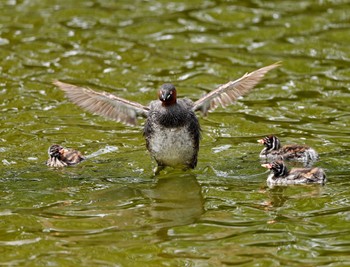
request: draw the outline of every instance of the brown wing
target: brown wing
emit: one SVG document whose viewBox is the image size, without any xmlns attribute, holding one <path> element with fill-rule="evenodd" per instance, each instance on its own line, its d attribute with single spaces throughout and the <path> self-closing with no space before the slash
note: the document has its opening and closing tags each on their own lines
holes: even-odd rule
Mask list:
<svg viewBox="0 0 350 267">
<path fill-rule="evenodd" d="M 194 111 L 201 110 L 204 115 L 207 115 L 208 111 L 216 109 L 220 104 L 223 108 L 235 102 L 237 98 L 247 93 L 257 84 L 258 84 L 267 72 L 279 66 L 281 64 L 278 62 L 273 64 L 259 69 L 250 73 L 247 73 L 243 76 L 235 81 L 231 81 L 225 84 L 220 86 L 214 90 L 204 96 L 195 102 L 193 108 Z"/>
<path fill-rule="evenodd" d="M 137 116 L 147 117 L 149 108 L 135 102 L 129 101 L 111 94 L 104 92 L 96 92 L 90 89 L 85 88 L 65 83 L 58 81 L 54 81 L 53 84 L 57 86 L 64 91 L 67 97 L 74 103 L 88 111 L 106 117 L 116 120 L 116 121 L 131 125 L 136 125 L 137 120 Z"/>
</svg>

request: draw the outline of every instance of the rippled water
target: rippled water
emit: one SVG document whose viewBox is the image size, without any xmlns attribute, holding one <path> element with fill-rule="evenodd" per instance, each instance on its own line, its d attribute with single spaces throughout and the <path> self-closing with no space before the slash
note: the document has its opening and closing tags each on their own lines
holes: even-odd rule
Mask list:
<svg viewBox="0 0 350 267">
<path fill-rule="evenodd" d="M 131 1 L 5 0 L 0 2 L 0 56 L 1 60 L 0 101 L 0 166 L 0 265 L 9 266 L 322 266 L 350 266 L 349 137 L 350 99 L 350 6 L 348 1 Z M 203 130 L 198 167 L 195 171 L 185 172 L 170 169 L 156 178 L 152 177 L 153 163 L 146 150 L 141 132 L 143 120 L 138 127 L 130 127 L 89 114 L 70 103 L 51 82 L 56 79 L 114 93 L 122 97 L 146 104 L 155 98 L 157 88 L 164 82 L 174 82 L 180 95 L 196 99 L 216 86 L 262 66 L 277 61 L 284 62 L 280 68 L 269 73 L 264 81 L 250 94 L 228 109 L 219 109 L 200 120 Z M 321 153 L 318 165 L 326 170 L 329 182 L 324 186 L 266 187 L 267 171 L 260 166 L 258 155 L 261 149 L 255 140 L 271 133 L 277 134 L 284 143 L 308 143 Z M 75 167 L 59 170 L 46 168 L 47 150 L 53 142 L 78 149 L 92 158 Z"/>
</svg>

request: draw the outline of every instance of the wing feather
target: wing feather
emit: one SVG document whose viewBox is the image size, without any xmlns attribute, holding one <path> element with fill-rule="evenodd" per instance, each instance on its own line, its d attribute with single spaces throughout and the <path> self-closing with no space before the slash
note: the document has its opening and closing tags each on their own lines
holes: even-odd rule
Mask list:
<svg viewBox="0 0 350 267">
<path fill-rule="evenodd" d="M 207 114 L 209 110 L 213 110 L 220 106 L 224 108 L 229 105 L 235 102 L 239 97 L 244 95 L 250 91 L 253 87 L 259 83 L 267 72 L 281 65 L 279 61 L 271 65 L 266 66 L 250 73 L 247 73 L 240 78 L 234 81 L 231 81 L 218 87 L 195 102 L 193 108 L 194 111 L 201 110 L 204 115 L 208 115 Z"/>
<path fill-rule="evenodd" d="M 97 92 L 90 89 L 76 86 L 58 81 L 54 81 L 53 84 L 55 85 L 65 92 L 66 96 L 74 103 L 86 110 L 93 113 L 104 116 L 123 123 L 131 125 L 136 125 L 138 116 L 147 117 L 149 108 L 138 103 L 127 100 L 105 92 Z"/>
</svg>

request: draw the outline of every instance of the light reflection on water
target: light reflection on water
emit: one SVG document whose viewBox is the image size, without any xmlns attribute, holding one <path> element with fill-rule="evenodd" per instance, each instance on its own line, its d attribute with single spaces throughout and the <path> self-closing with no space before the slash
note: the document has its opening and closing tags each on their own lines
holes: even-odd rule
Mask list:
<svg viewBox="0 0 350 267">
<path fill-rule="evenodd" d="M 213 266 L 231 265 L 248 266 L 323 266 L 350 266 L 349 249 L 349 125 L 349 8 L 346 1 L 321 2 L 307 1 L 291 2 L 285 1 L 205 2 L 131 1 L 9 1 L 0 3 L 0 53 L 1 57 L 0 106 L 1 113 L 0 136 L 0 218 L 0 265 L 67 266 L 130 266 L 131 261 L 135 266 L 188 265 Z M 161 83 L 171 81 L 175 83 L 181 95 L 196 99 L 217 85 L 239 77 L 242 73 L 281 60 L 283 65 L 267 75 L 266 79 L 249 95 L 227 110 L 219 109 L 200 120 L 203 131 L 198 167 L 195 171 L 183 172 L 169 169 L 159 177 L 152 177 L 153 163 L 145 149 L 140 126 L 132 128 L 88 114 L 68 102 L 60 91 L 51 85 L 52 80 L 58 79 L 106 91 L 146 104 L 155 98 L 155 91 Z M 278 135 L 283 143 L 306 143 L 318 150 L 321 160 L 315 164 L 327 170 L 328 182 L 325 186 L 302 186 L 267 188 L 265 182 L 268 173 L 260 165 L 258 155 L 261 149 L 255 140 L 272 133 Z M 59 170 L 45 167 L 46 150 L 53 142 L 76 148 L 91 157 L 76 167 Z"/>
</svg>

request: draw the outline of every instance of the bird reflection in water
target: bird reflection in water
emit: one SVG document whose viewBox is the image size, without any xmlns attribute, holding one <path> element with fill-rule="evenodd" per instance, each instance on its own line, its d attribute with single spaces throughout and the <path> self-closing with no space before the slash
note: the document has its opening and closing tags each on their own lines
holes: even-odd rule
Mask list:
<svg viewBox="0 0 350 267">
<path fill-rule="evenodd" d="M 126 231 L 130 230 L 139 232 L 143 237 L 144 241 L 147 240 L 152 243 L 170 238 L 169 229 L 173 227 L 187 225 L 191 224 L 197 221 L 204 212 L 204 202 L 200 186 L 194 174 L 182 172 L 179 170 L 168 174 L 160 175 L 158 179 L 145 180 L 139 181 L 135 184 L 130 182 L 126 185 L 122 186 L 117 185 L 110 188 L 95 192 L 89 196 L 93 209 L 100 214 L 99 221 L 103 216 L 104 225 L 109 225 L 107 229 L 114 229 L 117 231 Z M 120 177 L 113 179 L 109 179 L 109 182 L 116 182 L 120 183 Z"/>
<path fill-rule="evenodd" d="M 204 212 L 204 202 L 200 186 L 194 174 L 177 172 L 166 178 L 159 178 L 154 187 L 145 192 L 146 196 L 152 200 L 150 207 L 150 215 L 154 221 L 154 227 L 159 229 L 158 233 L 164 240 L 168 235 L 168 229 L 171 227 L 191 224 L 197 221 Z"/>
<path fill-rule="evenodd" d="M 285 187 L 287 186 L 276 186 L 268 188 L 263 189 L 259 192 L 266 194 L 267 198 L 261 205 L 264 210 L 271 213 L 271 219 L 266 222 L 270 224 L 280 222 L 287 219 L 286 215 L 281 214 L 281 208 L 285 206 L 288 210 L 288 202 L 290 201 L 295 202 L 292 200 L 305 199 L 309 199 L 315 197 L 319 198 L 323 191 L 323 187 L 318 185 L 310 184 L 312 185 L 302 185 L 304 186 L 297 185 L 291 186 Z M 294 218 L 289 218 L 290 219 Z"/>
</svg>

